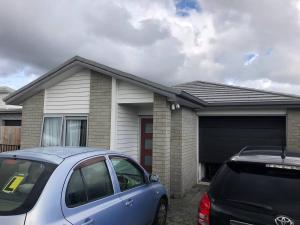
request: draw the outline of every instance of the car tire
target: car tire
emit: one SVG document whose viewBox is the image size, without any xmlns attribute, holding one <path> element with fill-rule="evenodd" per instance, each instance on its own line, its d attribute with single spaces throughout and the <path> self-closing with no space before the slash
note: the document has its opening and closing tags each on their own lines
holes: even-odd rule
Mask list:
<svg viewBox="0 0 300 225">
<path fill-rule="evenodd" d="M 167 203 L 165 199 L 161 199 L 157 209 L 153 225 L 166 225 L 167 215 L 167 211 L 168 211 L 167 207 Z"/>
</svg>

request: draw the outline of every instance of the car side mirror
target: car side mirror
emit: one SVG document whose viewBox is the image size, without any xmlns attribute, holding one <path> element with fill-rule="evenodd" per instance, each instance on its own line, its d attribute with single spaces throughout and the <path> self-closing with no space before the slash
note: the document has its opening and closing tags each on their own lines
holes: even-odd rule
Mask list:
<svg viewBox="0 0 300 225">
<path fill-rule="evenodd" d="M 157 175 L 155 175 L 151 174 L 149 178 L 149 179 L 151 183 L 154 182 L 152 183 L 156 182 L 160 182 L 159 176 Z"/>
</svg>

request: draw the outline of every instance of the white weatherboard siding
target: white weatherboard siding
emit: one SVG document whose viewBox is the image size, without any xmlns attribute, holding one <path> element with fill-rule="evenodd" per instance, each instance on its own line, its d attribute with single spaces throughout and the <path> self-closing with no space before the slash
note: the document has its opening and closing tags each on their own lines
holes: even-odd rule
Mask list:
<svg viewBox="0 0 300 225">
<path fill-rule="evenodd" d="M 127 82 L 122 81 L 118 81 L 117 84 L 117 102 L 120 103 L 152 103 L 153 101 L 153 92 L 150 91 L 146 89 Z"/>
<path fill-rule="evenodd" d="M 52 87 L 45 90 L 44 113 L 53 113 L 57 114 L 64 113 L 89 113 L 90 88 L 90 70 L 83 70 L 60 82 Z"/>
<path fill-rule="evenodd" d="M 137 116 L 137 112 L 135 107 L 127 105 L 119 105 L 118 108 L 117 118 L 116 125 L 116 150 L 117 150 L 132 157 L 137 160 L 138 160 L 139 156 L 139 117 Z"/>
</svg>

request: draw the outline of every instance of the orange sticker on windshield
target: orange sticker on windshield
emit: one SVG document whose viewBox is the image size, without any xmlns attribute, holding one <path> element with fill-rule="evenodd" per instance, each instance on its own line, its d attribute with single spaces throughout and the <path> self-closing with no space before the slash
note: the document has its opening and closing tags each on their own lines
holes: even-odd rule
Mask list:
<svg viewBox="0 0 300 225">
<path fill-rule="evenodd" d="M 20 185 L 24 179 L 24 176 L 19 175 L 17 176 L 12 177 L 6 186 L 4 187 L 3 192 L 7 193 L 11 193 L 15 192 L 15 191 Z"/>
</svg>

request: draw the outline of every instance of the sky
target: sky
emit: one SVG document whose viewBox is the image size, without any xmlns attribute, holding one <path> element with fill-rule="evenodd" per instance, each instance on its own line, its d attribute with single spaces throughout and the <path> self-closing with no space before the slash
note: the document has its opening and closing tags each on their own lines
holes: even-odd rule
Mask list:
<svg viewBox="0 0 300 225">
<path fill-rule="evenodd" d="M 216 82 L 295 94 L 300 94 L 300 0 L 71 0 L 60 0 L 42 1 L 38 0 L 22 1 L 1 0 L 0 5 L 0 85 L 5 85 L 17 89 L 72 57 L 78 55 L 101 63 L 169 86 L 175 84 L 197 80 Z"/>
</svg>

